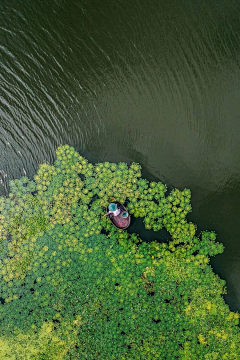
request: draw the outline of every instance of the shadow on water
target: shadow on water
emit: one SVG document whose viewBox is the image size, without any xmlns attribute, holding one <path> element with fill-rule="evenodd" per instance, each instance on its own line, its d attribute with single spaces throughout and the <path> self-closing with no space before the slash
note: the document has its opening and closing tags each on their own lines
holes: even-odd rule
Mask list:
<svg viewBox="0 0 240 360">
<path fill-rule="evenodd" d="M 156 240 L 156 241 L 161 243 L 166 242 L 170 240 L 170 238 L 169 234 L 166 229 L 162 229 L 162 230 L 156 232 L 156 231 L 146 229 L 144 225 L 143 220 L 142 218 L 134 218 L 132 217 L 131 225 L 129 227 L 127 231 L 131 234 L 135 233 L 139 234 L 140 238 L 144 241 L 146 242 L 150 242 Z"/>
</svg>

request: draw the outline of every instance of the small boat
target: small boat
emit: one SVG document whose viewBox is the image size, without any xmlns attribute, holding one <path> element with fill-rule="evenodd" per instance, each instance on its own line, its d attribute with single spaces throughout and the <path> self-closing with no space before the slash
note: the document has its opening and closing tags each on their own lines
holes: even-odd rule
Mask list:
<svg viewBox="0 0 240 360">
<path fill-rule="evenodd" d="M 117 201 L 114 201 L 108 205 L 107 210 L 107 215 L 115 227 L 123 230 L 129 227 L 131 220 L 130 214 L 128 212 L 125 207 L 121 203 Z M 113 215 L 116 210 L 120 210 L 118 214 L 117 215 Z"/>
</svg>

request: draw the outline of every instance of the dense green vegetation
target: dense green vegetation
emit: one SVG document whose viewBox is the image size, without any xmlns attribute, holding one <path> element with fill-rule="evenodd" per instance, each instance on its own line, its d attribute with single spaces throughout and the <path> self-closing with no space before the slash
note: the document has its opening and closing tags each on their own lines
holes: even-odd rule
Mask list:
<svg viewBox="0 0 240 360">
<path fill-rule="evenodd" d="M 124 163 L 114 164 L 106 162 L 93 165 L 68 146 L 63 146 L 57 149 L 57 158 L 54 165 L 41 164 L 33 182 L 25 177 L 10 182 L 10 193 L 8 198 L 0 198 L 0 299 L 0 359 L 22 360 L 45 359 L 100 359 L 107 360 L 200 359 L 211 360 L 218 359 L 237 360 L 240 356 L 240 342 L 237 313 L 230 312 L 222 297 L 225 292 L 224 281 L 214 274 L 209 264 L 209 258 L 223 251 L 223 246 L 215 241 L 216 235 L 212 232 L 204 232 L 197 236 L 195 225 L 185 219 L 191 208 L 191 193 L 187 188 L 182 191 L 175 189 L 167 195 L 165 185 L 160 182 L 150 182 L 141 178 L 141 167 L 134 163 L 129 167 Z M 126 202 L 129 211 L 134 217 L 143 217 L 146 228 L 157 231 L 165 227 L 172 238 L 168 243 L 145 242 L 137 235 L 115 229 L 103 214 L 111 196 L 122 202 Z"/>
</svg>

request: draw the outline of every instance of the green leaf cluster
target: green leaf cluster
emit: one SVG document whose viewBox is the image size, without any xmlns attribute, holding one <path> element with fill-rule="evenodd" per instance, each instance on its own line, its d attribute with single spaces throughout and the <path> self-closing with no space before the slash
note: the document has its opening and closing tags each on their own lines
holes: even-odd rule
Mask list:
<svg viewBox="0 0 240 360">
<path fill-rule="evenodd" d="M 239 315 L 229 310 L 222 297 L 226 290 L 224 281 L 214 274 L 209 264 L 209 257 L 223 252 L 223 246 L 217 242 L 215 233 L 206 231 L 196 236 L 196 226 L 188 221 L 186 217 L 191 210 L 191 193 L 187 188 L 182 191 L 175 189 L 168 194 L 166 186 L 160 182 L 151 182 L 141 178 L 141 165 L 134 163 L 129 166 L 124 163 L 115 164 L 106 162 L 93 165 L 66 144 L 58 148 L 54 165 L 42 164 L 32 182 L 26 177 L 11 182 L 9 197 L 0 199 L 0 358 L 14 360 L 37 359 L 59 360 L 72 359 L 135 360 L 172 359 L 192 360 L 199 359 L 208 360 L 216 359 L 237 360 L 240 356 Z M 142 217 L 146 228 L 157 231 L 165 227 L 172 238 L 168 243 L 146 242 L 137 235 L 115 229 L 108 218 L 103 217 L 108 203 L 112 196 L 122 202 L 126 202 L 128 210 L 134 217 Z"/>
</svg>

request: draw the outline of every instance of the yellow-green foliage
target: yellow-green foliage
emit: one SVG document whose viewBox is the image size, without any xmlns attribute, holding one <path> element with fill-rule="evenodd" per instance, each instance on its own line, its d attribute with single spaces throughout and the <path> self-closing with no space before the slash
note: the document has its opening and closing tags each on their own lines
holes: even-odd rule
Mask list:
<svg viewBox="0 0 240 360">
<path fill-rule="evenodd" d="M 50 359 L 63 360 L 65 359 L 68 352 L 72 346 L 75 346 L 76 338 L 76 330 L 64 340 L 61 339 L 62 335 L 62 327 L 54 330 L 54 326 L 53 322 L 44 322 L 40 329 L 39 328 L 37 333 L 35 330 L 35 326 L 33 326 L 25 333 L 17 333 L 13 335 L 15 336 L 2 337 L 0 341 L 0 353 L 1 359 L 18 360 Z M 68 324 L 62 324 L 64 325 L 68 326 Z"/>
<path fill-rule="evenodd" d="M 197 236 L 195 225 L 187 221 L 186 216 L 191 210 L 191 193 L 187 188 L 182 191 L 175 189 L 166 195 L 166 186 L 160 182 L 150 182 L 141 178 L 141 166 L 135 163 L 128 167 L 125 163 L 114 164 L 106 162 L 93 165 L 67 145 L 57 149 L 57 158 L 54 165 L 41 164 L 33 182 L 25 177 L 11 182 L 9 197 L 0 199 L 0 359 L 21 360 L 29 359 L 42 360 L 89 359 L 112 360 L 195 359 L 212 360 L 217 359 L 236 360 L 240 359 L 240 342 L 237 313 L 230 312 L 222 297 L 225 292 L 224 281 L 214 274 L 209 264 L 209 257 L 223 251 L 223 246 L 215 242 L 216 236 L 213 232 L 204 232 Z M 121 202 L 126 202 L 129 212 L 136 217 L 142 217 L 146 228 L 156 231 L 166 228 L 171 238 L 168 243 L 148 242 L 140 239 L 138 235 L 115 229 L 103 215 L 111 195 Z"/>
</svg>

